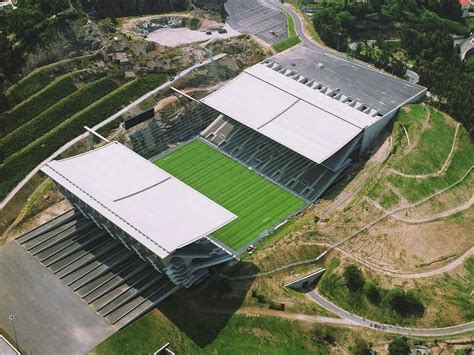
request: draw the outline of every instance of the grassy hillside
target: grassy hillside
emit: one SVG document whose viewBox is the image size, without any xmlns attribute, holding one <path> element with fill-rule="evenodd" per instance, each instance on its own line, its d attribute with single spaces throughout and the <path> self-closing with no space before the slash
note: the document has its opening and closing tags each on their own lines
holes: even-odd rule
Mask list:
<svg viewBox="0 0 474 355">
<path fill-rule="evenodd" d="M 401 111 L 395 122 L 392 135 L 393 139 L 393 153 L 387 163 L 387 167 L 381 177 L 374 181 L 368 192 L 369 197 L 376 200 L 386 208 L 392 208 L 399 204 L 401 197 L 412 203 L 419 201 L 424 198 L 451 185 L 462 178 L 474 164 L 474 148 L 465 129 L 460 126 L 455 140 L 456 125 L 453 120 L 431 107 L 421 104 L 414 104 L 408 106 Z M 415 178 L 414 175 L 434 174 L 440 171 L 447 160 L 448 161 L 445 171 L 437 175 L 424 178 Z M 461 185 L 467 187 L 473 187 L 472 172 Z M 454 141 L 455 146 L 451 159 L 448 159 Z M 407 134 L 410 140 L 410 144 L 408 144 Z M 405 174 L 411 176 L 404 176 L 397 173 Z"/>
<path fill-rule="evenodd" d="M 343 268 L 348 264 L 340 263 L 338 259 L 333 259 L 319 284 L 319 290 L 332 301 L 346 310 L 353 313 L 375 321 L 391 324 L 410 325 L 421 327 L 443 327 L 472 321 L 474 317 L 474 302 L 471 295 L 474 279 L 474 258 L 469 258 L 455 274 L 446 274 L 426 279 L 419 279 L 413 284 L 406 282 L 400 286 L 400 282 L 387 283 L 380 275 L 364 270 L 363 274 L 365 279 L 365 287 L 369 282 L 377 286 L 378 297 L 370 297 L 367 287 L 357 292 L 350 291 L 343 276 Z M 401 288 L 414 294 L 424 304 L 424 310 L 421 314 L 401 315 L 393 310 L 390 305 L 389 293 L 397 288 Z"/>
<path fill-rule="evenodd" d="M 212 234 L 231 248 L 238 250 L 254 239 L 262 232 L 283 219 L 292 212 L 300 208 L 305 204 L 302 200 L 222 154 L 217 150 L 198 140 L 196 140 L 163 157 L 154 163 L 237 215 L 237 219 Z"/>
<path fill-rule="evenodd" d="M 56 127 L 37 139 L 26 147 L 7 158 L 0 167 L 0 199 L 3 199 L 13 187 L 25 177 L 31 170 L 63 145 L 84 131 L 83 126 L 85 125 L 94 126 L 121 109 L 121 108 L 163 83 L 166 79 L 165 75 L 157 74 L 153 74 L 135 80 L 124 85 L 117 89 L 83 110 L 68 118 L 65 117 L 64 121 Z"/>
<path fill-rule="evenodd" d="M 59 125 L 69 117 L 85 109 L 118 87 L 118 83 L 107 77 L 85 85 L 80 89 L 52 105 L 45 111 L 0 140 L 0 162 L 29 144 L 49 131 Z"/>
<path fill-rule="evenodd" d="M 51 83 L 56 78 L 68 72 L 83 68 L 89 64 L 94 55 L 88 55 L 67 59 L 41 67 L 35 70 L 11 86 L 6 90 L 5 94 L 9 107 L 13 107 L 26 100 L 31 96 L 40 91 Z"/>
<path fill-rule="evenodd" d="M 0 114 L 0 137 L 2 137 L 13 131 L 36 116 L 49 107 L 70 94 L 74 92 L 77 88 L 75 84 L 74 77 L 84 71 L 80 70 L 58 77 L 45 87 L 39 91 L 6 112 Z"/>
<path fill-rule="evenodd" d="M 164 305 L 180 324 L 176 324 L 157 311 L 152 312 L 112 336 L 97 346 L 95 350 L 98 355 L 127 354 L 133 353 L 140 354 L 151 354 L 165 344 L 170 342 L 170 349 L 179 354 L 329 354 L 329 349 L 315 336 L 317 328 L 322 326 L 266 316 L 249 316 L 236 314 L 231 316 L 226 314 L 197 312 L 190 309 L 172 296 Z M 178 325 L 184 323 L 185 328 Z"/>
</svg>

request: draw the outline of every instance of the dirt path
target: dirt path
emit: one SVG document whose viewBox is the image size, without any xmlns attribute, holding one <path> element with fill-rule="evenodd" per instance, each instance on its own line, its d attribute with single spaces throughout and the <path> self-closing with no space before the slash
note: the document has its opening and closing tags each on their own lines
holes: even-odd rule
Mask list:
<svg viewBox="0 0 474 355">
<path fill-rule="evenodd" d="M 293 267 L 309 264 L 318 261 L 331 251 L 335 249 L 339 250 L 341 246 L 354 238 L 362 232 L 369 229 L 388 217 L 396 213 L 418 206 L 451 189 L 461 183 L 470 174 L 474 167 L 473 165 L 463 176 L 463 177 L 449 186 L 413 204 L 405 206 L 398 207 L 390 211 L 388 211 L 381 216 L 359 229 L 340 241 L 334 244 L 329 244 L 329 248 L 316 257 L 288 264 L 265 272 L 237 277 L 230 277 L 224 274 L 219 274 L 222 278 L 234 281 L 245 280 L 258 277 L 267 276 L 277 272 L 283 271 Z"/>
<path fill-rule="evenodd" d="M 364 258 L 360 256 L 353 253 L 348 252 L 338 246 L 333 249 L 347 257 L 353 259 L 374 271 L 381 272 L 386 276 L 404 279 L 414 279 L 431 277 L 439 275 L 444 273 L 449 272 L 462 265 L 464 261 L 468 259 L 472 256 L 474 256 L 474 247 L 472 247 L 459 257 L 447 264 L 439 268 L 427 271 L 415 273 L 405 273 L 383 267 L 371 262 Z M 320 242 L 312 242 L 311 244 L 315 245 L 324 246 L 334 246 L 330 243 Z"/>
<path fill-rule="evenodd" d="M 190 305 L 192 309 L 198 312 L 224 314 L 239 314 L 256 317 L 261 316 L 277 317 L 289 320 L 328 324 L 337 325 L 353 326 L 358 324 L 346 319 L 333 317 L 329 317 L 296 313 L 292 313 L 256 307 L 242 307 L 237 310 L 220 307 L 210 307 L 204 306 L 190 302 Z"/>
<path fill-rule="evenodd" d="M 440 219 L 448 217 L 456 213 L 470 208 L 474 203 L 474 194 L 469 200 L 459 205 L 448 210 L 422 217 L 408 218 L 393 214 L 389 217 L 401 221 L 405 223 L 414 224 L 421 224 L 431 222 Z M 381 210 L 387 213 L 388 211 L 376 201 L 368 197 L 364 198 L 376 208 Z"/>
</svg>

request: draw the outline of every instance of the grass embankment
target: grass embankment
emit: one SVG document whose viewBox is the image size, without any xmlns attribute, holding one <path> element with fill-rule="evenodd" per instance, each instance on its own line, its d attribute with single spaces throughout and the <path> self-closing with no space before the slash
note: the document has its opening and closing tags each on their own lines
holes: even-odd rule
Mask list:
<svg viewBox="0 0 474 355">
<path fill-rule="evenodd" d="M 421 104 L 413 104 L 402 110 L 396 120 L 392 134 L 394 145 L 392 155 L 387 163 L 387 167 L 409 175 L 420 175 L 437 173 L 443 166 L 450 153 L 455 133 L 455 122 L 429 106 Z M 412 204 L 426 197 L 451 185 L 463 177 L 474 164 L 474 149 L 464 128 L 460 127 L 457 135 L 455 148 L 450 162 L 445 172 L 437 176 L 422 179 L 406 177 L 387 171 L 372 184 L 368 192 L 368 196 L 377 201 L 386 208 L 392 208 L 399 204 L 401 196 Z M 472 186 L 472 178 L 468 176 L 461 186 Z M 407 139 L 403 128 L 405 128 L 410 138 L 410 147 Z"/>
<path fill-rule="evenodd" d="M 441 169 L 451 150 L 455 132 L 455 127 L 447 122 L 440 112 L 430 109 L 429 126 L 422 133 L 419 141 L 415 148 L 407 154 L 392 167 L 397 170 L 406 174 L 428 174 L 435 173 Z M 409 125 L 411 123 L 406 121 L 406 115 L 400 117 L 399 124 Z"/>
<path fill-rule="evenodd" d="M 52 105 L 45 111 L 0 140 L 0 162 L 29 144 L 49 131 L 59 125 L 70 117 L 86 108 L 117 88 L 119 84 L 111 78 L 106 77 L 85 85 L 75 92 Z"/>
<path fill-rule="evenodd" d="M 303 201 L 240 164 L 225 156 L 215 149 L 200 141 L 196 140 L 163 157 L 154 163 L 224 207 L 239 217 L 224 227 L 213 233 L 212 235 L 237 251 L 258 236 L 262 232 L 304 205 Z"/>
<path fill-rule="evenodd" d="M 288 38 L 277 43 L 273 45 L 273 49 L 279 53 L 300 43 L 301 41 L 296 32 L 295 25 L 293 18 L 287 13 L 286 12 L 288 31 Z"/>
<path fill-rule="evenodd" d="M 365 291 L 353 292 L 349 290 L 342 275 L 343 265 L 336 259 L 332 259 L 325 274 L 318 285 L 320 292 L 337 305 L 350 312 L 371 320 L 383 323 L 407 326 L 428 327 L 444 327 L 468 322 L 474 320 L 474 301 L 471 294 L 474 286 L 474 258 L 469 258 L 456 274 L 447 274 L 427 279 L 420 279 L 413 283 L 405 282 L 401 287 L 406 292 L 410 290 L 419 298 L 424 306 L 424 313 L 417 316 L 402 316 L 391 309 L 386 300 L 387 293 L 396 286 L 388 283 L 384 287 L 380 287 L 380 283 L 394 280 L 384 280 L 378 276 L 367 271 L 363 272 L 366 282 L 374 282 L 379 287 L 380 297 L 378 302 L 369 301 Z"/>
<path fill-rule="evenodd" d="M 83 56 L 67 59 L 38 68 L 10 87 L 6 90 L 5 94 L 9 107 L 13 107 L 40 91 L 51 83 L 56 78 L 68 72 L 85 67 L 95 55 L 86 55 Z"/>
<path fill-rule="evenodd" d="M 66 119 L 62 123 L 39 138 L 20 151 L 8 157 L 0 167 L 0 199 L 4 198 L 10 190 L 36 166 L 62 146 L 83 132 L 83 125 L 93 126 L 99 123 L 118 111 L 123 107 L 163 83 L 166 79 L 165 75 L 157 74 L 153 74 L 142 78 L 137 79 L 122 86 L 99 100 L 85 109 Z"/>
<path fill-rule="evenodd" d="M 74 77 L 82 72 L 82 70 L 80 71 L 72 72 L 57 78 L 41 90 L 26 100 L 17 105 L 7 112 L 0 114 L 0 137 L 2 137 L 13 131 L 35 117 L 48 108 L 65 97 L 73 93 L 77 88 L 75 84 Z"/>
</svg>

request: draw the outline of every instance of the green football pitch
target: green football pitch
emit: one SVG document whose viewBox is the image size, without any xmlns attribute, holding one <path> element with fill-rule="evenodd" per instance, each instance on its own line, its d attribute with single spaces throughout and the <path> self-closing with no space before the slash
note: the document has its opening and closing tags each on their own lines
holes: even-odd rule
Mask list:
<svg viewBox="0 0 474 355">
<path fill-rule="evenodd" d="M 254 239 L 262 232 L 304 205 L 304 201 L 231 159 L 200 140 L 195 140 L 158 159 L 155 164 L 235 214 L 238 218 L 212 234 L 217 239 L 235 250 L 239 250 Z"/>
</svg>

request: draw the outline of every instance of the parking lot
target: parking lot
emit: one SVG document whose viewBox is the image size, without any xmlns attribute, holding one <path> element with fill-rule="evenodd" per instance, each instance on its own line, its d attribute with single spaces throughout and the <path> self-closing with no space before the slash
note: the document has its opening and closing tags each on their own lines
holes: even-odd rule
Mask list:
<svg viewBox="0 0 474 355">
<path fill-rule="evenodd" d="M 253 34 L 270 45 L 272 45 L 288 38 L 287 21 L 286 15 L 277 9 L 264 6 L 259 0 L 229 0 L 224 4 L 228 15 L 228 22 L 230 26 L 240 32 Z"/>
<path fill-rule="evenodd" d="M 0 247 L 0 327 L 12 333 L 12 326 L 8 317 L 12 313 L 15 317 L 15 325 L 19 346 L 29 353 L 44 354 L 69 354 L 74 353 L 81 354 L 85 353 L 116 331 L 114 327 L 84 302 L 52 273 L 42 265 L 20 245 L 14 240 Z"/>
</svg>

